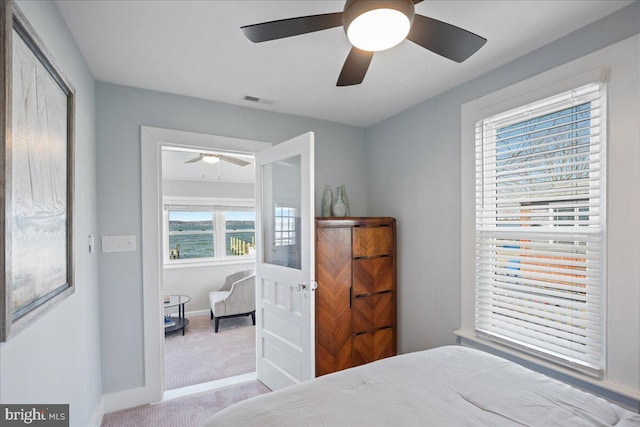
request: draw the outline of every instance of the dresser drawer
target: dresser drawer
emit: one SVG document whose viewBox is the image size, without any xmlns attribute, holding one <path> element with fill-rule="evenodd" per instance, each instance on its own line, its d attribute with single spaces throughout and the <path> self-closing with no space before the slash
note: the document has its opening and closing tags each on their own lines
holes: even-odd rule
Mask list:
<svg viewBox="0 0 640 427">
<path fill-rule="evenodd" d="M 386 291 L 393 290 L 394 282 L 393 257 L 385 256 L 387 257 L 357 259 L 353 261 L 353 295 L 356 296 L 366 294 L 371 294 Z"/>
<path fill-rule="evenodd" d="M 380 328 L 393 326 L 394 308 L 393 295 L 390 291 L 384 293 L 371 295 L 363 297 L 352 298 L 352 317 L 354 334 L 365 332 Z"/>
<path fill-rule="evenodd" d="M 354 258 L 363 257 L 373 257 L 385 255 L 391 255 L 393 252 L 393 231 L 391 226 L 374 226 L 372 227 L 353 227 L 353 254 Z"/>
<path fill-rule="evenodd" d="M 352 352 L 352 365 L 356 366 L 375 361 L 382 358 L 394 356 L 396 352 L 393 331 L 392 327 L 354 336 Z"/>
</svg>

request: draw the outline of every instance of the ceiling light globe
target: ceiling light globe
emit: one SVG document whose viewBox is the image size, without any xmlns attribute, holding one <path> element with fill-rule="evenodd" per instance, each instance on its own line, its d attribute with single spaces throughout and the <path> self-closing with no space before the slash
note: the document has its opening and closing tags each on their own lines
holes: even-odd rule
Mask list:
<svg viewBox="0 0 640 427">
<path fill-rule="evenodd" d="M 216 156 L 210 155 L 205 155 L 202 159 L 205 163 L 212 164 L 218 163 L 220 159 Z"/>
<path fill-rule="evenodd" d="M 385 50 L 395 46 L 405 39 L 409 32 L 411 27 L 411 20 L 403 13 L 395 9 L 381 8 L 368 11 L 356 17 L 350 24 L 347 29 L 347 36 L 351 44 L 357 48 L 362 50 L 375 52 Z"/>
</svg>

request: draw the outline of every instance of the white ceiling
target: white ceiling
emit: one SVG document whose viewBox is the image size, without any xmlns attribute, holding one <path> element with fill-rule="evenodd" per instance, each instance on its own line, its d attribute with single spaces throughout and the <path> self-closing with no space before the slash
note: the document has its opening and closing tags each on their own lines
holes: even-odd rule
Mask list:
<svg viewBox="0 0 640 427">
<path fill-rule="evenodd" d="M 97 80 L 213 100 L 226 103 L 362 126 L 369 126 L 549 43 L 632 2 L 611 0 L 455 1 L 424 1 L 416 6 L 416 13 L 439 19 L 471 31 L 488 39 L 487 44 L 462 65 L 442 58 L 406 40 L 390 50 L 376 53 L 362 85 L 336 88 L 336 81 L 350 46 L 341 27 L 290 38 L 255 44 L 246 39 L 239 28 L 244 25 L 299 16 L 343 11 L 344 1 L 259 1 L 119 1 L 94 1 L 56 0 L 57 5 Z M 241 100 L 244 95 L 274 100 L 274 105 L 256 104 Z"/>
<path fill-rule="evenodd" d="M 255 160 L 253 156 L 209 151 L 200 151 L 196 152 L 192 151 L 177 149 L 163 149 L 162 154 L 162 180 L 169 180 L 198 181 L 229 183 L 242 183 L 253 184 L 255 181 Z M 227 162 L 222 161 L 212 164 L 205 163 L 204 161 L 200 161 L 193 163 L 184 163 L 198 156 L 202 153 L 221 154 L 241 159 L 251 163 L 244 166 L 240 166 Z"/>
</svg>

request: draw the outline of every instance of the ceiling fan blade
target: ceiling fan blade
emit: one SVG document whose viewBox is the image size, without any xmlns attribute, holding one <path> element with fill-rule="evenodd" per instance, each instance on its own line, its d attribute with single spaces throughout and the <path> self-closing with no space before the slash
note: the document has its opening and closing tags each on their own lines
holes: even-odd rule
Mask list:
<svg viewBox="0 0 640 427">
<path fill-rule="evenodd" d="M 267 41 L 299 35 L 331 28 L 342 26 L 342 12 L 333 13 L 307 16 L 273 21 L 244 26 L 241 29 L 247 38 L 255 43 Z"/>
<path fill-rule="evenodd" d="M 422 2 L 424 0 L 412 0 L 412 1 L 414 5 Z"/>
<path fill-rule="evenodd" d="M 486 39 L 468 31 L 450 24 L 431 18 L 416 14 L 414 20 L 412 27 L 407 37 L 407 39 L 415 43 L 444 57 L 460 63 L 467 59 L 482 47 L 486 43 Z"/>
<path fill-rule="evenodd" d="M 357 85 L 362 83 L 373 57 L 374 52 L 365 51 L 352 47 L 346 59 L 337 82 L 337 86 L 346 86 Z"/>
<path fill-rule="evenodd" d="M 233 157 L 221 155 L 220 157 L 219 155 L 220 160 L 240 166 L 245 166 L 249 164 L 250 164 L 250 162 L 240 159 Z"/>
<path fill-rule="evenodd" d="M 200 154 L 199 156 L 190 160 L 184 162 L 187 163 L 194 163 L 199 161 L 202 160 L 203 156 L 203 154 Z"/>
</svg>

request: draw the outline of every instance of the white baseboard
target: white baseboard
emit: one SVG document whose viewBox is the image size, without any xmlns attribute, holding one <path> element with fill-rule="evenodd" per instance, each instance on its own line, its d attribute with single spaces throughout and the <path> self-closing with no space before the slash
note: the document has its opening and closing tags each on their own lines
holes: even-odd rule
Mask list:
<svg viewBox="0 0 640 427">
<path fill-rule="evenodd" d="M 210 313 L 210 309 L 203 309 L 201 310 L 197 310 L 186 312 L 185 315 L 187 317 L 190 315 L 194 316 L 199 315 L 211 314 Z"/>
<path fill-rule="evenodd" d="M 142 405 L 157 402 L 161 400 L 162 396 L 156 396 L 153 390 L 148 386 L 145 386 L 113 393 L 111 393 L 104 395 L 104 412 L 109 413 Z"/>
<path fill-rule="evenodd" d="M 92 427 L 99 427 L 101 426 L 103 417 L 105 413 L 104 404 L 104 397 L 102 397 L 99 403 L 96 407 L 90 420 L 89 426 Z"/>
<path fill-rule="evenodd" d="M 210 309 L 200 309 L 202 310 L 197 310 L 185 312 L 185 317 L 201 315 L 206 315 L 210 314 Z M 177 317 L 178 313 L 174 312 L 169 314 L 173 317 Z"/>
</svg>

